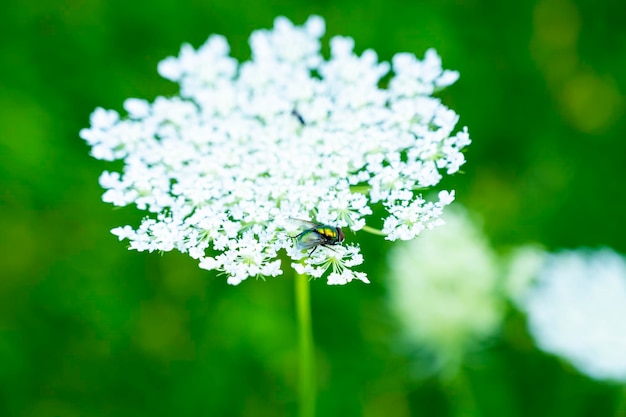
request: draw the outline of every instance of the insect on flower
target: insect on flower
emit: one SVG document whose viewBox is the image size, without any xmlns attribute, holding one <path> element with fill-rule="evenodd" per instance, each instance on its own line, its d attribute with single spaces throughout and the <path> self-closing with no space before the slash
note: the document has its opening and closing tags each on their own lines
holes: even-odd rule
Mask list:
<svg viewBox="0 0 626 417">
<path fill-rule="evenodd" d="M 295 109 L 293 109 L 291 113 L 299 122 L 302 126 L 306 125 L 306 123 L 304 119 L 300 113 Z"/>
<path fill-rule="evenodd" d="M 345 237 L 341 228 L 320 223 L 297 219 L 292 219 L 304 224 L 307 228 L 292 238 L 296 240 L 296 249 L 303 250 L 313 249 L 309 252 L 309 256 L 313 254 L 318 247 L 321 246 L 331 249 L 330 246 L 338 245 L 342 243 Z"/>
</svg>

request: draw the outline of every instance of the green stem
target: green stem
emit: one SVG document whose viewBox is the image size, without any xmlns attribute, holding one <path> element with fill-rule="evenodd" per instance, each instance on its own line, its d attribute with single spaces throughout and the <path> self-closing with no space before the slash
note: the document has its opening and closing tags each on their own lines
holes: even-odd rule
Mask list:
<svg viewBox="0 0 626 417">
<path fill-rule="evenodd" d="M 369 233 L 380 236 L 388 236 L 380 230 L 373 228 L 369 226 L 365 225 L 361 230 L 362 230 Z"/>
<path fill-rule="evenodd" d="M 620 389 L 619 395 L 616 408 L 615 416 L 618 417 L 626 417 L 626 386 L 621 386 Z"/>
<path fill-rule="evenodd" d="M 452 411 L 451 415 L 455 417 L 480 417 L 482 414 L 479 409 L 475 399 L 472 386 L 467 374 L 463 369 L 459 369 L 456 375 L 443 382 L 444 388 L 447 394 L 449 403 Z"/>
<path fill-rule="evenodd" d="M 306 275 L 296 274 L 295 283 L 295 295 L 299 337 L 299 371 L 300 375 L 299 400 L 299 417 L 314 417 L 315 413 L 315 402 L 316 396 L 314 358 L 314 349 L 311 319 L 310 296 L 310 288 L 309 277 Z"/>
<path fill-rule="evenodd" d="M 369 193 L 369 192 L 371 188 L 369 185 L 362 185 L 360 186 L 352 186 L 350 187 L 350 191 L 353 193 L 358 193 L 365 194 Z"/>
</svg>

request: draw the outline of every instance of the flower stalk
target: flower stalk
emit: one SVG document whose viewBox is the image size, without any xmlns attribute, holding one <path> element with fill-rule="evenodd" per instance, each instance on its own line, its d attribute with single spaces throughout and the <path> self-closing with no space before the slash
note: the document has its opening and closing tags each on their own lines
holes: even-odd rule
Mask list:
<svg viewBox="0 0 626 417">
<path fill-rule="evenodd" d="M 299 417 L 314 417 L 316 396 L 315 377 L 314 348 L 312 328 L 310 300 L 310 284 L 308 275 L 296 273 L 295 282 L 295 296 L 296 312 L 298 326 L 299 360 Z"/>
<path fill-rule="evenodd" d="M 386 236 L 386 234 L 380 230 L 369 226 L 365 225 L 361 230 L 368 233 L 379 236 Z"/>
</svg>

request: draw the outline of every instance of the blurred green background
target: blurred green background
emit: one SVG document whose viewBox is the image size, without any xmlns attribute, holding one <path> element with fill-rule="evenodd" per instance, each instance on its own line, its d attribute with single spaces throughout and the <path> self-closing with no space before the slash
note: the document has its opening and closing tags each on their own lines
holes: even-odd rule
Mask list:
<svg viewBox="0 0 626 417">
<path fill-rule="evenodd" d="M 0 154 L 1 206 L 0 225 L 0 416 L 287 416 L 295 414 L 297 393 L 297 346 L 291 277 L 248 282 L 230 288 L 223 278 L 199 269 L 195 261 L 176 253 L 161 255 L 130 252 L 108 231 L 118 225 L 137 224 L 142 214 L 133 209 L 116 209 L 100 200 L 99 174 L 108 166 L 90 157 L 88 147 L 78 136 L 96 106 L 121 110 L 124 98 L 175 94 L 177 86 L 157 76 L 157 61 L 177 53 L 183 41 L 198 47 L 212 33 L 225 34 L 237 59 L 249 58 L 247 39 L 252 30 L 271 27 L 275 16 L 283 14 L 299 25 L 313 12 L 326 18 L 327 35 L 354 36 L 358 52 L 372 47 L 384 61 L 400 50 L 422 55 L 429 46 L 438 49 L 445 67 L 462 73 L 459 82 L 440 94 L 445 103 L 457 111 L 473 138 L 462 173 L 441 184 L 457 190 L 457 201 L 484 218 L 484 227 L 494 246 L 503 252 L 515 245 L 537 241 L 549 249 L 607 245 L 625 254 L 626 126 L 624 116 L 626 81 L 626 7 L 621 0 L 426 1 L 420 2 L 343 0 L 310 2 L 218 1 L 72 1 L 8 0 L 0 3 Z M 443 416 L 457 414 L 457 393 L 435 379 L 417 380 L 410 375 L 408 359 L 393 346 L 398 331 L 386 308 L 386 253 L 392 245 L 374 237 L 361 239 L 372 284 L 329 287 L 322 281 L 312 283 L 314 328 L 318 371 L 318 416 Z M 599 416 L 613 413 L 620 388 L 592 381 L 534 348 L 519 314 L 511 312 L 502 335 L 473 362 L 464 366 L 475 399 L 464 415 L 499 416 Z"/>
</svg>

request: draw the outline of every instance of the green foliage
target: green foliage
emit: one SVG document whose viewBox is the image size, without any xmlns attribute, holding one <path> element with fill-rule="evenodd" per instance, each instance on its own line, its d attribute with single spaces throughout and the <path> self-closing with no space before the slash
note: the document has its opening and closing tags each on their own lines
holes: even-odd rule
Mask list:
<svg viewBox="0 0 626 417">
<path fill-rule="evenodd" d="M 248 57 L 247 38 L 251 30 L 271 26 L 274 16 L 283 14 L 299 24 L 312 12 L 327 18 L 327 33 L 354 36 L 358 52 L 371 47 L 386 61 L 398 50 L 422 54 L 431 45 L 441 54 L 445 68 L 460 70 L 461 80 L 441 94 L 445 103 L 459 112 L 473 139 L 463 171 L 443 185 L 457 189 L 457 200 L 485 218 L 485 227 L 495 246 L 502 250 L 521 243 L 538 242 L 549 248 L 607 245 L 626 253 L 623 222 L 626 134 L 623 97 L 626 86 L 626 27 L 622 23 L 623 3 L 617 0 L 546 0 L 513 2 L 422 2 L 341 0 L 334 2 L 193 2 L 61 1 L 9 0 L 0 4 L 0 110 L 0 231 L 0 416 L 287 416 L 296 413 L 297 354 L 292 277 L 246 282 L 236 288 L 227 286 L 224 279 L 199 269 L 194 261 L 178 254 L 139 254 L 129 251 L 108 232 L 114 226 L 137 223 L 142 213 L 101 203 L 97 177 L 107 165 L 88 156 L 88 148 L 77 135 L 96 106 L 120 110 L 124 98 L 175 94 L 175 85 L 158 77 L 155 64 L 166 56 L 176 54 L 182 41 L 198 47 L 211 32 L 225 34 L 236 57 Z M 526 333 L 522 317 L 512 314 L 500 339 L 468 361 L 460 378 L 446 382 L 414 380 L 408 358 L 394 348 L 397 330 L 385 307 L 388 241 L 360 234 L 371 284 L 329 287 L 321 281 L 312 283 L 313 317 L 319 390 L 318 416 L 480 415 L 485 416 L 594 416 L 611 414 L 616 406 L 617 388 L 594 382 L 535 350 Z"/>
</svg>

